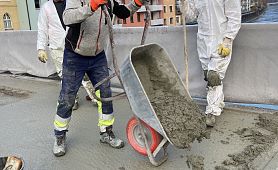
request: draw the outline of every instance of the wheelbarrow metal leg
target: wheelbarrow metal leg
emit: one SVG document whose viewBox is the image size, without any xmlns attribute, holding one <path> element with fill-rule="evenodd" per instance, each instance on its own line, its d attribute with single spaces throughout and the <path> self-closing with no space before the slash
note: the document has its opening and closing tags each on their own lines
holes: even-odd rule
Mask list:
<svg viewBox="0 0 278 170">
<path fill-rule="evenodd" d="M 166 149 L 169 143 L 169 141 L 165 138 L 163 138 L 163 139 L 157 147 L 153 153 L 154 157 L 156 157 L 156 156 L 159 152 L 161 149 L 162 147 L 164 150 L 164 155 L 167 155 Z"/>
<path fill-rule="evenodd" d="M 155 156 L 152 152 L 151 153 L 150 147 L 148 143 L 147 139 L 142 126 L 141 122 L 137 116 L 136 118 L 138 122 L 140 131 L 142 136 L 144 140 L 144 144 L 147 152 L 148 157 L 151 163 L 155 166 L 159 166 L 163 163 L 168 159 L 168 153 L 167 155 L 166 149 L 167 147 L 169 142 L 164 138 L 155 151 L 156 152 Z M 163 156 L 159 161 L 155 160 L 155 157 L 157 153 L 158 153 L 161 148 L 165 149 L 164 150 L 164 154 Z"/>
</svg>

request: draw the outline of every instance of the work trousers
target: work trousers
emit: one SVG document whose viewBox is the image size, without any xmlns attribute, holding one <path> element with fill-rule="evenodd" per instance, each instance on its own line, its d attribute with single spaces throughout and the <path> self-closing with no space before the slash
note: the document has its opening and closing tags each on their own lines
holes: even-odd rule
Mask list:
<svg viewBox="0 0 278 170">
<path fill-rule="evenodd" d="M 109 72 L 107 64 L 107 60 L 104 51 L 95 56 L 83 56 L 76 53 L 70 50 L 65 49 L 64 54 L 63 64 L 62 79 L 62 86 L 58 100 L 57 112 L 55 117 L 54 124 L 55 129 L 54 130 L 56 136 L 64 135 L 68 128 L 76 95 L 81 85 L 83 77 L 86 73 L 93 84 L 94 85 L 109 76 Z M 112 101 L 108 102 L 98 102 L 99 121 L 98 125 L 100 126 L 101 131 L 105 131 L 105 127 L 112 125 L 114 121 Z M 110 87 L 110 81 L 107 81 L 98 87 L 98 91 L 97 95 L 101 98 L 111 97 L 112 93 Z"/>
</svg>

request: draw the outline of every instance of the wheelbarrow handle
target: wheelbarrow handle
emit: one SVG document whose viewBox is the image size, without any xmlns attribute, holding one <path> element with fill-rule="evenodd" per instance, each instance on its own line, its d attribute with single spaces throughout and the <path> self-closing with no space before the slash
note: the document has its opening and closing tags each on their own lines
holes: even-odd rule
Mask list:
<svg viewBox="0 0 278 170">
<path fill-rule="evenodd" d="M 115 53 L 114 49 L 115 45 L 113 37 L 113 27 L 109 13 L 106 6 L 104 5 L 101 6 L 101 7 L 105 15 L 105 17 L 107 21 L 109 33 L 109 37 L 111 46 L 111 51 L 112 55 L 113 65 L 115 72 L 115 73 L 117 76 L 119 80 L 121 85 L 123 86 L 122 79 L 121 81 L 120 73 L 116 57 L 115 58 Z"/>
<path fill-rule="evenodd" d="M 151 14 L 149 6 L 149 1 L 145 1 L 144 5 L 146 9 L 146 19 L 145 23 L 142 37 L 141 41 L 141 45 L 144 45 L 145 43 L 146 38 L 147 34 L 147 31 L 150 24 L 150 18 Z"/>
<path fill-rule="evenodd" d="M 112 73 L 114 74 L 110 74 L 110 75 L 99 82 L 94 86 L 94 89 L 96 89 L 102 84 L 108 81 L 117 75 L 115 74 L 117 73 Z"/>
<path fill-rule="evenodd" d="M 93 97 L 97 100 L 103 102 L 107 102 L 120 99 L 126 98 L 126 96 L 125 92 L 121 93 L 120 93 L 114 96 L 106 98 L 99 98 L 98 95 L 97 97 L 95 93 L 92 93 Z"/>
<path fill-rule="evenodd" d="M 97 87 L 98 87 L 102 84 L 108 81 L 117 75 L 115 74 L 117 73 L 114 73 L 110 75 L 101 81 L 96 84 L 96 85 L 92 87 L 92 94 L 95 99 L 99 101 L 106 102 L 114 100 L 119 99 L 125 98 L 126 96 L 125 92 L 121 93 L 111 97 L 107 98 L 100 98 L 100 97 L 96 95 L 96 91 Z"/>
<path fill-rule="evenodd" d="M 126 93 L 125 92 L 117 94 L 117 95 L 111 97 L 105 98 L 100 98 L 100 96 L 97 96 L 96 93 L 96 88 L 98 87 L 105 82 L 110 80 L 112 78 L 116 76 L 116 73 L 114 73 L 110 75 L 101 81 L 96 84 L 96 85 L 92 87 L 92 94 L 95 99 L 99 101 L 106 102 L 112 101 L 113 100 L 122 99 L 126 97 Z"/>
</svg>

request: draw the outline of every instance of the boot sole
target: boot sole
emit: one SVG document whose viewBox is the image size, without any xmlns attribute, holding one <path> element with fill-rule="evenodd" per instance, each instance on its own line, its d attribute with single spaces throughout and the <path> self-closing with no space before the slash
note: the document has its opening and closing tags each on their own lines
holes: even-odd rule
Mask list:
<svg viewBox="0 0 278 170">
<path fill-rule="evenodd" d="M 53 154 L 57 157 L 60 157 L 65 155 L 65 152 L 60 152 L 59 153 L 55 153 Z"/>
<path fill-rule="evenodd" d="M 107 144 L 111 147 L 114 148 L 119 149 L 124 147 L 124 143 L 125 142 L 121 143 L 121 145 L 117 146 L 113 146 L 109 143 L 105 141 L 100 140 L 100 143 Z"/>
</svg>

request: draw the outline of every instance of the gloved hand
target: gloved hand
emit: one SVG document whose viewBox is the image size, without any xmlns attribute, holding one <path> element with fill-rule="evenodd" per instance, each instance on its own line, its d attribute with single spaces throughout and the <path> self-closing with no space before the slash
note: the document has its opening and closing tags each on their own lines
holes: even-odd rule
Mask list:
<svg viewBox="0 0 278 170">
<path fill-rule="evenodd" d="M 144 1 L 142 0 L 134 0 L 135 4 L 139 7 L 141 7 L 144 3 Z"/>
<path fill-rule="evenodd" d="M 45 50 L 40 49 L 39 51 L 38 49 L 38 58 L 41 62 L 46 63 L 46 62 L 48 59 L 48 58 L 47 54 Z"/>
<path fill-rule="evenodd" d="M 108 0 L 90 0 L 90 5 L 93 11 L 96 11 L 99 7 L 101 5 L 108 3 Z"/>
<path fill-rule="evenodd" d="M 229 38 L 225 37 L 223 41 L 223 43 L 218 46 L 218 54 L 222 57 L 224 58 L 225 57 L 230 55 L 231 51 L 231 46 L 232 40 Z"/>
</svg>

